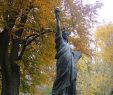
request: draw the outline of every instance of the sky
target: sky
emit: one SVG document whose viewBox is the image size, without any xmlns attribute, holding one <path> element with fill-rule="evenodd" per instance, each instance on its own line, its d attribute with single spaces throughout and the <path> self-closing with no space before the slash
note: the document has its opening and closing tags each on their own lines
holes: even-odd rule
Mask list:
<svg viewBox="0 0 113 95">
<path fill-rule="evenodd" d="M 113 22 L 113 10 L 112 12 L 113 8 L 113 0 L 83 0 L 85 4 L 86 3 L 87 4 L 88 3 L 92 4 L 96 2 L 97 1 L 99 1 L 103 3 L 103 5 L 101 9 L 99 9 L 97 19 L 101 24 L 104 23 L 106 23 Z"/>
</svg>

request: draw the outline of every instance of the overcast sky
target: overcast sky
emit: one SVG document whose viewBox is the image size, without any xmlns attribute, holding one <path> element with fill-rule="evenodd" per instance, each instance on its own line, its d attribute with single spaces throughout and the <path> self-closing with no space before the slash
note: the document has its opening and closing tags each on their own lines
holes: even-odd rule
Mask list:
<svg viewBox="0 0 113 95">
<path fill-rule="evenodd" d="M 98 21 L 102 23 L 106 23 L 113 22 L 113 0 L 82 0 L 86 3 L 92 3 L 90 4 L 97 2 L 95 1 L 99 1 L 103 3 L 103 5 L 101 9 L 99 9 L 98 13 L 99 13 L 98 17 Z"/>
</svg>

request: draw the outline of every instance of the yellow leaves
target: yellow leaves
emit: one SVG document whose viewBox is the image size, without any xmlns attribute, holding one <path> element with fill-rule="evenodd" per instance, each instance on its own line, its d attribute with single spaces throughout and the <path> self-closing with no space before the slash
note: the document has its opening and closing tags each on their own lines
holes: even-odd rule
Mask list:
<svg viewBox="0 0 113 95">
<path fill-rule="evenodd" d="M 103 59 L 108 62 L 113 62 L 113 45 L 109 46 L 111 47 L 107 47 L 103 49 L 102 50 L 101 52 L 100 52 Z"/>
<path fill-rule="evenodd" d="M 72 43 L 75 47 L 76 50 L 80 51 L 88 56 L 91 56 L 91 52 L 92 52 L 90 48 L 88 46 L 86 42 L 85 44 L 85 41 L 83 39 L 79 38 L 73 38 L 73 37 L 70 39 Z"/>
<path fill-rule="evenodd" d="M 53 63 L 54 58 L 55 54 L 55 51 L 54 46 L 55 48 L 53 34 L 51 33 L 52 34 L 49 33 L 48 35 L 44 35 L 43 39 L 42 46 L 40 49 L 40 53 L 41 53 L 38 57 L 40 58 L 38 58 L 43 65 L 44 63 L 47 67 L 48 63 L 49 65 Z M 51 38 L 51 42 L 50 40 Z"/>
<path fill-rule="evenodd" d="M 77 67 L 78 70 L 87 71 L 88 67 L 87 69 L 87 65 L 84 61 L 84 59 L 83 61 L 82 59 L 78 62 Z"/>
<path fill-rule="evenodd" d="M 38 23 L 39 23 L 40 28 L 43 28 L 49 26 L 49 24 L 53 22 L 53 17 L 54 17 L 53 13 L 54 9 L 56 6 L 56 0 L 52 1 L 54 0 L 47 0 L 49 1 L 43 0 L 36 0 L 36 5 L 38 9 L 38 14 L 37 15 L 39 19 Z"/>
<path fill-rule="evenodd" d="M 96 33 L 96 35 L 95 35 L 98 41 L 99 40 L 100 40 L 104 42 L 105 43 L 111 38 L 113 37 L 112 33 L 113 35 L 113 25 L 112 24 L 108 24 L 108 25 L 101 26 L 97 28 Z"/>
<path fill-rule="evenodd" d="M 98 83 L 102 82 L 104 78 L 102 77 L 104 76 L 95 76 L 95 79 L 97 83 Z"/>
<path fill-rule="evenodd" d="M 113 52 L 112 54 L 113 46 L 113 24 L 108 24 L 106 25 L 105 25 L 98 27 L 95 35 L 97 43 L 98 48 L 100 49 L 99 54 L 100 52 L 100 55 L 103 59 L 104 60 L 108 62 L 112 62 L 113 60 Z"/>
<path fill-rule="evenodd" d="M 4 9 L 6 10 L 11 9 L 9 10 L 14 10 L 19 12 L 20 10 L 21 9 L 26 7 L 29 3 L 29 1 L 27 0 L 22 1 L 24 0 L 12 0 L 14 1 L 5 0 L 4 3 Z"/>
</svg>

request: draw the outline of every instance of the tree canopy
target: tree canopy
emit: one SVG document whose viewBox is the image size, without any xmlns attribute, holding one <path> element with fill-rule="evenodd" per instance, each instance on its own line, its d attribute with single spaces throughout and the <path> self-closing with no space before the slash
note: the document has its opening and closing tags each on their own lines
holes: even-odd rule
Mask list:
<svg viewBox="0 0 113 95">
<path fill-rule="evenodd" d="M 113 56 L 112 52 L 113 46 L 113 41 L 112 43 L 113 39 L 113 30 L 112 32 L 113 28 L 113 24 L 107 24 L 102 26 L 101 26 L 97 28 L 96 33 L 95 37 L 96 35 L 97 45 L 98 46 L 100 53 L 99 51 L 99 55 L 103 58 L 101 59 L 104 60 L 104 61 L 112 63 L 113 59 L 112 56 Z"/>
</svg>

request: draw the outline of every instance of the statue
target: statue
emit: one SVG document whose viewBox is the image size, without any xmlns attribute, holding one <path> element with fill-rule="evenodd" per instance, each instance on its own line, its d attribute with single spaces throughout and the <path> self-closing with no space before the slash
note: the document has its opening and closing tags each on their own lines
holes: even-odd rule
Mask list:
<svg viewBox="0 0 113 95">
<path fill-rule="evenodd" d="M 57 26 L 56 24 L 57 31 L 56 29 L 55 39 L 56 47 L 55 45 L 56 50 L 57 54 L 56 52 L 56 57 L 55 57 L 57 61 L 56 64 L 57 68 L 56 73 L 56 78 L 54 82 L 52 91 L 52 95 L 76 95 L 76 76 L 77 76 L 75 67 L 75 63 L 77 63 L 77 62 L 80 58 L 81 57 L 81 53 L 78 51 L 73 51 L 68 42 L 68 37 L 70 33 L 64 28 L 62 33 L 60 30 L 60 12 L 58 8 L 57 7 L 55 11 Z"/>
</svg>

